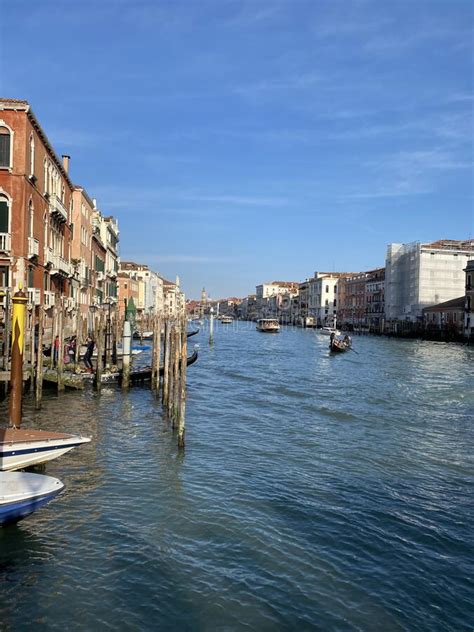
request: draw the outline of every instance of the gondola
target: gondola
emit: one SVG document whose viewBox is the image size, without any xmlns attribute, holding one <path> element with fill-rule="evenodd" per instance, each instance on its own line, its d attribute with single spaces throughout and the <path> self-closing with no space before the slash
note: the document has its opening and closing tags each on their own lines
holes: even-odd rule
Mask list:
<svg viewBox="0 0 474 632">
<path fill-rule="evenodd" d="M 132 369 L 130 373 L 130 381 L 132 384 L 136 383 L 140 383 L 151 380 L 152 370 L 153 369 L 149 366 L 140 368 Z M 196 349 L 191 356 L 188 356 L 187 361 L 187 366 L 194 364 L 198 358 L 198 350 Z M 164 366 L 160 366 L 159 372 L 161 377 L 164 375 Z M 120 384 L 122 376 L 121 372 L 118 375 L 118 380 Z"/>
<path fill-rule="evenodd" d="M 130 382 L 133 383 L 139 384 L 143 382 L 151 380 L 151 369 L 150 365 L 145 367 L 138 368 L 130 370 Z M 112 372 L 103 373 L 101 382 L 104 384 L 121 383 L 122 377 L 122 371 L 118 371 Z M 198 352 L 196 349 L 187 359 L 187 366 L 194 364 L 198 358 Z M 82 373 L 82 378 L 86 380 L 95 381 L 95 373 Z M 164 366 L 160 366 L 160 376 L 164 376 Z"/>
<path fill-rule="evenodd" d="M 200 329 L 199 328 L 194 331 L 190 332 L 187 333 L 187 338 L 189 338 L 199 333 Z"/>
<path fill-rule="evenodd" d="M 331 333 L 329 348 L 331 352 L 337 352 L 335 353 L 344 352 L 350 350 L 352 345 L 351 340 L 349 336 L 344 336 L 344 338 L 339 338 L 333 333 Z"/>
</svg>

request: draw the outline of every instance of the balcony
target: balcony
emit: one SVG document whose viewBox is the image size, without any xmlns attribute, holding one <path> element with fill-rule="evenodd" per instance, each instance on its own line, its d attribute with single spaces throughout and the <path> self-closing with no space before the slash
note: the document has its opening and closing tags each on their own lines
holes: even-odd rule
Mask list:
<svg viewBox="0 0 474 632">
<path fill-rule="evenodd" d="M 0 233 L 0 252 L 9 252 L 11 249 L 11 235 L 8 233 Z"/>
<path fill-rule="evenodd" d="M 40 256 L 39 255 L 39 241 L 33 237 L 29 237 L 28 240 L 28 258 L 32 258 Z"/>
<path fill-rule="evenodd" d="M 29 287 L 28 289 L 27 287 L 28 301 L 28 305 L 31 307 L 35 306 L 40 304 L 41 300 L 41 294 L 40 289 L 36 288 L 33 288 Z"/>
<path fill-rule="evenodd" d="M 51 254 L 51 262 L 52 266 L 50 271 L 51 275 L 66 276 L 72 276 L 72 265 L 59 255 L 55 254 Z"/>
<path fill-rule="evenodd" d="M 48 309 L 55 306 L 55 296 L 54 292 L 49 291 L 45 291 L 44 294 L 44 304 L 47 310 Z"/>
<path fill-rule="evenodd" d="M 51 248 L 46 246 L 45 245 L 44 252 L 44 265 L 52 264 L 53 262 L 53 252 Z"/>
<path fill-rule="evenodd" d="M 51 215 L 57 219 L 62 222 L 68 222 L 68 212 L 66 208 L 60 199 L 55 193 L 50 196 L 50 204 L 49 206 Z"/>
</svg>

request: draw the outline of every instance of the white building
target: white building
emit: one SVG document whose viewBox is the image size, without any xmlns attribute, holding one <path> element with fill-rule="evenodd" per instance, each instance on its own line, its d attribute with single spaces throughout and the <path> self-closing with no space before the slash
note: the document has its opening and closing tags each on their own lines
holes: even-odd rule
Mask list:
<svg viewBox="0 0 474 632">
<path fill-rule="evenodd" d="M 137 308 L 148 314 L 153 312 L 158 314 L 163 312 L 164 307 L 163 286 L 163 280 L 157 273 L 153 271 L 145 264 L 140 264 L 129 261 L 125 261 L 120 263 L 120 271 L 135 279 L 139 282 L 139 295 Z"/>
<path fill-rule="evenodd" d="M 93 200 L 95 209 L 93 213 L 92 220 L 93 227 L 98 233 L 103 243 L 106 247 L 105 276 L 105 291 L 104 300 L 110 299 L 118 301 L 118 286 L 117 279 L 119 268 L 119 229 L 117 220 L 111 216 L 104 217 L 96 207 L 95 200 Z"/>
<path fill-rule="evenodd" d="M 185 308 L 185 295 L 180 289 L 180 282 L 179 277 L 176 277 L 176 282 L 174 283 L 162 278 L 163 286 L 163 312 L 165 316 L 176 316 L 180 313 L 182 313 Z"/>
<path fill-rule="evenodd" d="M 264 283 L 256 286 L 256 298 L 258 317 L 277 317 L 272 314 L 275 310 L 274 301 L 270 304 L 269 300 L 273 297 L 285 294 L 289 292 L 296 293 L 298 292 L 298 283 L 294 282 L 278 281 L 274 281 L 269 283 Z"/>
<path fill-rule="evenodd" d="M 474 240 L 459 241 L 453 240 L 439 240 L 429 243 L 390 244 L 387 249 L 385 289 L 385 311 L 387 320 L 406 320 L 414 322 L 422 318 L 422 308 L 448 301 L 464 294 L 465 288 L 465 277 L 464 270 L 468 260 L 474 253 Z"/>
<path fill-rule="evenodd" d="M 335 319 L 338 306 L 338 282 L 341 276 L 340 273 L 315 272 L 313 277 L 308 281 L 308 316 L 313 318 L 316 324 L 322 326 L 330 324 L 331 326 Z"/>
</svg>

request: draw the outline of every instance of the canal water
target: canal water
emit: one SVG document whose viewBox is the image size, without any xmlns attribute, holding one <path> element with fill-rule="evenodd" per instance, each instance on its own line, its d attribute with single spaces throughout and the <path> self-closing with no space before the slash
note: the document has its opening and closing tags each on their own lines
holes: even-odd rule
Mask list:
<svg viewBox="0 0 474 632">
<path fill-rule="evenodd" d="M 90 435 L 94 441 L 47 465 L 45 473 L 60 477 L 68 488 L 57 500 L 16 526 L 0 529 L 0 630 L 5 631 L 260 630 L 466 631 L 474 629 L 473 494 L 474 347 L 356 336 L 352 353 L 329 355 L 327 338 L 311 330 L 284 328 L 278 335 L 259 334 L 250 322 L 217 327 L 214 348 L 209 348 L 205 330 L 189 342 L 200 342 L 200 358 L 188 371 L 187 442 L 185 453 L 179 455 L 173 434 L 150 390 L 138 387 L 125 394 L 111 387 L 98 396 L 92 391 L 48 396 L 39 415 L 27 401 L 25 414 L 31 426 Z"/>
</svg>

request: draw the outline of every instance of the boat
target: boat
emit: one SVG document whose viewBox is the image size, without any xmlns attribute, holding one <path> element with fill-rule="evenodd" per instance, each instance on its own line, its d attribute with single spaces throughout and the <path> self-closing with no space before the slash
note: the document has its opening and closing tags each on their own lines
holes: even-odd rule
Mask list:
<svg viewBox="0 0 474 632">
<path fill-rule="evenodd" d="M 198 327 L 196 330 L 189 332 L 187 332 L 187 338 L 189 338 L 198 334 L 200 330 Z"/>
<path fill-rule="evenodd" d="M 144 381 L 151 380 L 152 366 L 146 366 L 130 370 L 130 381 L 133 383 L 140 383 Z M 106 384 L 111 384 L 116 382 L 120 383 L 122 378 L 122 371 L 114 371 L 110 372 L 104 372 L 101 377 L 101 383 Z M 196 348 L 191 355 L 187 357 L 187 366 L 190 366 L 196 362 L 198 358 L 198 351 Z M 85 381 L 95 381 L 95 373 L 82 373 L 81 376 Z M 162 364 L 159 371 L 161 377 L 164 375 L 164 367 Z"/>
<path fill-rule="evenodd" d="M 90 442 L 92 438 L 76 435 L 39 430 L 7 427 L 0 430 L 0 471 L 7 471 L 17 470 L 44 463 L 63 455 L 79 445 Z"/>
<path fill-rule="evenodd" d="M 220 317 L 220 320 L 221 324 L 232 324 L 234 320 L 232 316 L 228 316 L 224 315 Z"/>
<path fill-rule="evenodd" d="M 151 380 L 152 374 L 152 368 L 150 365 L 145 367 L 138 368 L 130 370 L 130 383 L 140 383 L 146 381 Z M 193 364 L 197 361 L 198 357 L 198 351 L 199 350 L 195 349 L 192 355 L 187 357 L 186 365 L 189 366 Z M 164 366 L 161 365 L 159 371 L 159 375 L 162 376 L 164 375 Z M 118 381 L 120 382 L 122 377 L 121 371 L 117 376 Z"/>
<path fill-rule="evenodd" d="M 319 333 L 330 336 L 333 332 L 336 336 L 338 336 L 342 335 L 340 331 L 333 327 L 326 326 L 319 329 Z"/>
<path fill-rule="evenodd" d="M 351 339 L 347 334 L 343 337 L 339 337 L 335 335 L 331 335 L 329 347 L 331 352 L 343 352 L 347 351 L 351 349 L 352 343 Z"/>
<path fill-rule="evenodd" d="M 133 334 L 133 338 L 136 339 L 145 340 L 149 340 L 153 339 L 153 331 L 145 331 L 141 332 L 136 330 Z"/>
<path fill-rule="evenodd" d="M 280 325 L 278 319 L 272 319 L 268 318 L 266 319 L 259 319 L 257 322 L 256 328 L 258 331 L 270 333 L 277 333 L 280 329 Z"/>
<path fill-rule="evenodd" d="M 0 525 L 2 526 L 17 522 L 34 512 L 34 511 L 47 503 L 60 493 L 64 489 L 64 485 L 59 479 L 48 476 L 38 474 L 23 472 L 0 472 Z"/>
</svg>

